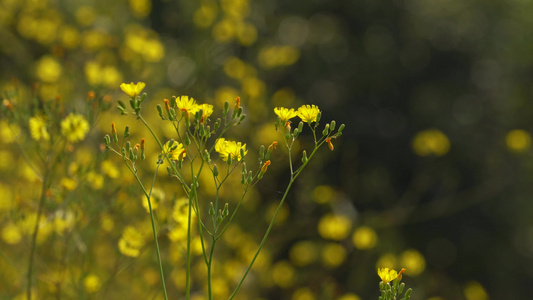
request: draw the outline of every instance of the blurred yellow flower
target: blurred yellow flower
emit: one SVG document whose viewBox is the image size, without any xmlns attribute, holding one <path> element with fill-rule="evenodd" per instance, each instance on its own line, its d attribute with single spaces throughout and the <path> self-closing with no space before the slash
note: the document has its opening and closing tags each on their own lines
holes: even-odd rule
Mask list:
<svg viewBox="0 0 533 300">
<path fill-rule="evenodd" d="M 442 156 L 449 152 L 450 146 L 450 142 L 447 136 L 439 130 L 435 129 L 429 129 L 420 132 L 416 134 L 413 140 L 412 146 L 415 153 L 420 156 L 430 156 L 428 155 Z"/>
<path fill-rule="evenodd" d="M 36 69 L 36 74 L 39 79 L 44 82 L 50 83 L 58 81 L 62 73 L 62 67 L 60 63 L 52 56 L 47 55 L 42 57 L 38 62 L 37 60 Z"/>
<path fill-rule="evenodd" d="M 240 23 L 237 27 L 237 39 L 242 46 L 250 46 L 254 44 L 256 42 L 258 35 L 256 27 L 252 24 L 244 22 Z"/>
<path fill-rule="evenodd" d="M 275 107 L 274 110 L 275 114 L 279 117 L 282 123 L 284 123 L 291 119 L 292 118 L 296 117 L 298 113 L 293 109 L 292 108 L 290 109 L 283 107 Z"/>
<path fill-rule="evenodd" d="M 463 290 L 466 300 L 488 300 L 489 298 L 488 294 L 484 288 L 479 282 L 475 281 L 470 281 L 464 288 L 464 290 Z"/>
<path fill-rule="evenodd" d="M 227 141 L 223 138 L 221 138 L 216 141 L 215 147 L 215 151 L 218 152 L 223 161 L 227 161 L 229 156 L 233 160 L 239 161 L 242 159 L 241 150 L 242 149 L 245 155 L 247 154 L 246 145 L 245 143 L 244 145 L 240 142 L 231 141 Z"/>
<path fill-rule="evenodd" d="M 22 233 L 18 226 L 12 223 L 7 223 L 2 229 L 1 236 L 3 241 L 8 244 L 12 245 L 17 244 L 21 241 L 22 237 Z"/>
<path fill-rule="evenodd" d="M 361 298 L 355 294 L 351 293 L 346 293 L 348 294 L 345 294 L 335 300 L 361 300 Z"/>
<path fill-rule="evenodd" d="M 88 173 L 86 179 L 89 184 L 93 189 L 98 190 L 103 188 L 104 182 L 104 176 L 103 176 L 100 174 L 92 171 Z"/>
<path fill-rule="evenodd" d="M 128 84 L 124 83 L 121 84 L 120 87 L 122 91 L 131 97 L 135 97 L 140 94 L 143 89 L 145 88 L 146 84 L 143 82 L 139 82 L 135 84 L 132 82 Z"/>
<path fill-rule="evenodd" d="M 378 237 L 374 229 L 370 227 L 365 226 L 361 226 L 356 229 L 352 237 L 353 242 L 356 248 L 362 250 L 374 248 L 377 244 L 378 240 Z"/>
<path fill-rule="evenodd" d="M 164 159 L 167 154 L 170 160 L 179 161 L 183 160 L 186 156 L 186 151 L 183 146 L 184 145 L 173 140 L 171 140 L 166 143 L 163 147 L 163 152 L 162 150 L 163 157 Z"/>
<path fill-rule="evenodd" d="M 310 288 L 304 287 L 305 288 L 300 288 L 294 291 L 294 292 L 291 299 L 294 300 L 315 300 L 316 298 Z"/>
<path fill-rule="evenodd" d="M 129 225 L 123 232 L 118 244 L 120 252 L 124 255 L 132 257 L 136 257 L 140 255 L 140 249 L 144 246 L 145 240 L 144 235 L 133 227 Z"/>
<path fill-rule="evenodd" d="M 297 112 L 299 117 L 301 118 L 303 122 L 312 123 L 312 122 L 316 122 L 317 118 L 317 117 L 320 112 L 319 108 L 315 105 L 304 105 L 300 107 L 299 107 Z"/>
<path fill-rule="evenodd" d="M 517 153 L 524 152 L 530 148 L 532 139 L 530 134 L 526 130 L 516 129 L 508 132 L 505 138 L 507 147 L 512 151 Z"/>
<path fill-rule="evenodd" d="M 379 276 L 384 283 L 388 283 L 392 281 L 398 277 L 398 273 L 395 270 L 387 268 L 381 268 L 377 270 L 377 272 Z"/>
<path fill-rule="evenodd" d="M 320 185 L 316 187 L 315 187 L 312 192 L 312 198 L 316 203 L 323 204 L 329 203 L 334 199 L 335 193 L 334 189 L 330 186 L 324 185 Z"/>
<path fill-rule="evenodd" d="M 346 257 L 346 249 L 341 245 L 337 243 L 327 243 L 322 250 L 321 256 L 323 264 L 328 267 L 337 267 L 342 264 Z"/>
<path fill-rule="evenodd" d="M 347 237 L 350 231 L 352 225 L 350 220 L 347 216 L 339 215 L 327 214 L 320 219 L 318 226 L 318 232 L 320 236 L 326 239 L 341 240 Z"/>
<path fill-rule="evenodd" d="M 91 293 L 95 293 L 100 290 L 101 286 L 101 282 L 100 278 L 96 275 L 92 274 L 89 274 L 84 278 L 83 283 L 86 291 L 91 294 Z"/>
<path fill-rule="evenodd" d="M 291 264 L 286 261 L 281 261 L 274 264 L 271 269 L 272 274 L 272 278 L 275 284 L 283 288 L 291 287 L 295 282 L 296 276 L 294 268 Z"/>
<path fill-rule="evenodd" d="M 163 190 L 155 187 L 152 190 L 150 201 L 152 209 L 152 210 L 156 210 L 159 206 L 159 204 L 165 200 L 165 194 Z M 149 213 L 149 209 L 148 200 L 144 195 L 142 198 L 142 204 L 147 213 Z"/>
<path fill-rule="evenodd" d="M 89 130 L 89 124 L 81 114 L 70 113 L 60 124 L 61 128 L 61 132 L 64 137 L 70 142 L 75 142 L 82 141 L 85 137 Z"/>
<path fill-rule="evenodd" d="M 120 176 L 120 172 L 119 170 L 111 160 L 103 160 L 101 164 L 101 169 L 102 173 L 106 175 L 111 178 L 117 178 Z"/>
<path fill-rule="evenodd" d="M 77 186 L 78 182 L 74 179 L 69 177 L 62 177 L 60 181 L 60 185 L 64 188 L 69 191 L 73 191 Z"/>
<path fill-rule="evenodd" d="M 149 0 L 128 0 L 130 8 L 132 11 L 134 16 L 138 18 L 143 19 L 147 17 L 150 14 L 151 10 L 151 1 Z"/>
<path fill-rule="evenodd" d="M 317 250 L 315 244 L 309 241 L 302 241 L 295 243 L 291 248 L 289 252 L 289 256 L 293 264 L 297 266 L 304 266 L 308 265 L 312 263 L 317 259 L 318 255 Z"/>
<path fill-rule="evenodd" d="M 214 21 L 215 20 L 218 13 L 218 8 L 216 3 L 212 1 L 208 2 L 206 1 L 205 3 L 201 3 L 203 4 L 195 11 L 193 16 L 193 20 L 196 26 L 202 28 L 206 28 L 210 26 Z"/>
<path fill-rule="evenodd" d="M 410 249 L 403 252 L 401 256 L 401 265 L 406 268 L 406 274 L 411 275 L 409 276 L 414 276 L 418 275 L 424 271 L 426 264 L 424 256 L 418 251 L 413 249 Z"/>
<path fill-rule="evenodd" d="M 266 47 L 261 49 L 258 55 L 258 62 L 260 66 L 264 69 L 271 69 L 276 67 L 292 65 L 299 59 L 300 54 L 298 49 L 294 47 L 288 46 L 273 46 L 271 47 Z"/>
<path fill-rule="evenodd" d="M 31 117 L 29 120 L 29 124 L 30 134 L 32 138 L 36 141 L 45 140 L 43 141 L 48 141 L 50 138 L 50 136 L 47 129 L 46 123 L 46 118 L 43 116 L 34 116 L 36 117 Z"/>
</svg>

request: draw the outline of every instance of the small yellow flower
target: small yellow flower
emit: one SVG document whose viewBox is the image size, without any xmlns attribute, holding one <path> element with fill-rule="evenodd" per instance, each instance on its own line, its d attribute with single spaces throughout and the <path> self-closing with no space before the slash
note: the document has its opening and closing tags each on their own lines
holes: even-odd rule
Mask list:
<svg viewBox="0 0 533 300">
<path fill-rule="evenodd" d="M 398 277 L 398 273 L 395 270 L 387 268 L 378 268 L 377 272 L 379 276 L 384 283 L 388 283 L 392 281 Z"/>
<path fill-rule="evenodd" d="M 244 145 L 240 142 L 230 141 L 226 141 L 223 137 L 217 140 L 215 147 L 215 151 L 219 153 L 223 161 L 227 161 L 229 156 L 231 156 L 231 159 L 239 161 L 242 159 L 241 150 L 242 149 L 245 155 L 247 154 L 246 145 L 245 143 Z"/>
<path fill-rule="evenodd" d="M 170 160 L 174 160 L 176 161 L 183 160 L 184 157 L 186 157 L 186 151 L 183 146 L 183 144 L 174 141 L 171 146 L 172 141 L 168 141 L 163 147 L 162 155 L 168 155 Z"/>
<path fill-rule="evenodd" d="M 275 113 L 280 119 L 283 123 L 287 122 L 288 120 L 297 116 L 298 114 L 294 109 L 290 109 L 283 107 L 277 107 L 273 109 Z"/>
<path fill-rule="evenodd" d="M 96 293 L 101 287 L 101 281 L 99 277 L 97 275 L 93 274 L 90 274 L 85 277 L 83 282 L 86 290 L 89 293 Z"/>
<path fill-rule="evenodd" d="M 118 244 L 120 252 L 124 255 L 131 257 L 136 257 L 140 255 L 140 251 L 143 246 L 145 242 L 145 238 L 143 234 L 132 226 L 128 226 L 123 232 Z"/>
<path fill-rule="evenodd" d="M 176 98 L 176 104 L 178 108 L 180 111 L 184 111 L 188 113 L 193 113 L 197 111 L 197 106 L 196 102 L 192 97 L 186 96 L 181 96 Z"/>
<path fill-rule="evenodd" d="M 316 122 L 317 118 L 317 117 L 320 112 L 319 108 L 315 105 L 304 105 L 299 108 L 297 113 L 300 118 L 305 122 L 309 123 Z"/>
<path fill-rule="evenodd" d="M 76 142 L 80 141 L 84 139 L 89 130 L 89 124 L 82 115 L 70 113 L 61 123 L 61 132 L 64 137 L 70 142 Z"/>
<path fill-rule="evenodd" d="M 144 82 L 139 82 L 136 84 L 135 84 L 132 82 L 128 84 L 124 83 L 121 84 L 120 87 L 122 91 L 131 97 L 135 97 L 138 95 L 139 95 L 146 85 Z"/>
<path fill-rule="evenodd" d="M 199 104 L 201 105 L 196 105 L 194 112 L 195 113 L 198 111 L 202 110 L 202 116 L 201 118 L 204 122 L 205 120 L 205 119 L 212 115 L 213 111 L 213 105 L 207 104 Z"/>
<path fill-rule="evenodd" d="M 42 140 L 47 141 L 50 139 L 50 136 L 47 129 L 46 125 L 46 121 L 45 117 L 41 116 L 36 116 L 29 119 L 29 125 L 31 137 L 36 141 Z"/>
</svg>

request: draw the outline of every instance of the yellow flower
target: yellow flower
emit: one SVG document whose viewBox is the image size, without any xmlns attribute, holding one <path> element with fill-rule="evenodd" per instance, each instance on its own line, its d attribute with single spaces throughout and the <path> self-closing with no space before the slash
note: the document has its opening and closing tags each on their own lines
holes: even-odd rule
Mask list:
<svg viewBox="0 0 533 300">
<path fill-rule="evenodd" d="M 515 129 L 508 132 L 505 138 L 507 147 L 514 152 L 518 153 L 527 151 L 530 148 L 532 140 L 531 135 L 527 131 L 519 129 Z"/>
<path fill-rule="evenodd" d="M 416 154 L 420 156 L 428 156 L 433 155 L 438 156 L 442 156 L 449 152 L 450 146 L 450 142 L 448 138 L 444 133 L 439 130 L 435 129 L 429 129 L 417 133 L 414 138 L 412 144 L 413 149 Z"/>
<path fill-rule="evenodd" d="M 290 109 L 283 107 L 277 107 L 273 109 L 275 113 L 280 119 L 283 123 L 287 122 L 288 120 L 297 116 L 298 114 L 294 109 Z"/>
<path fill-rule="evenodd" d="M 101 287 L 101 282 L 100 278 L 96 275 L 92 274 L 90 274 L 85 277 L 83 282 L 86 290 L 89 293 L 96 293 Z"/>
<path fill-rule="evenodd" d="M 144 82 L 139 82 L 136 84 L 135 84 L 132 82 L 128 84 L 124 83 L 121 84 L 120 87 L 122 91 L 131 97 L 135 97 L 138 95 L 139 95 L 146 85 Z"/>
<path fill-rule="evenodd" d="M 29 119 L 29 125 L 31 137 L 36 141 L 42 140 L 47 141 L 51 138 L 47 130 L 46 125 L 46 121 L 44 117 L 42 116 L 36 116 Z"/>
<path fill-rule="evenodd" d="M 120 240 L 118 244 L 120 252 L 126 256 L 135 257 L 139 256 L 141 248 L 144 246 L 145 240 L 144 235 L 133 227 L 129 225 L 124 231 Z"/>
<path fill-rule="evenodd" d="M 391 281 L 392 281 L 398 277 L 398 273 L 395 270 L 387 268 L 378 268 L 377 272 L 379 276 L 384 283 L 388 283 Z"/>
<path fill-rule="evenodd" d="M 195 113 L 198 111 L 202 110 L 202 115 L 201 119 L 205 121 L 205 119 L 212 115 L 213 111 L 213 105 L 207 104 L 199 104 L 201 105 L 196 105 L 194 112 Z"/>
<path fill-rule="evenodd" d="M 196 102 L 192 97 L 186 96 L 181 96 L 176 98 L 176 104 L 179 110 L 188 112 L 193 113 L 197 110 L 197 106 Z"/>
<path fill-rule="evenodd" d="M 298 109 L 298 115 L 302 120 L 303 121 L 308 123 L 315 122 L 316 122 L 318 114 L 320 113 L 320 111 L 316 105 L 304 105 L 299 108 Z"/>
<path fill-rule="evenodd" d="M 227 161 L 229 156 L 231 156 L 231 159 L 239 161 L 242 159 L 241 150 L 242 149 L 245 155 L 247 154 L 246 145 L 245 143 L 244 145 L 240 142 L 230 141 L 226 141 L 223 137 L 217 140 L 215 147 L 215 151 L 219 153 L 223 161 Z"/>
<path fill-rule="evenodd" d="M 71 113 L 61 122 L 61 132 L 64 137 L 70 142 L 76 142 L 80 141 L 84 139 L 89 130 L 89 125 L 83 116 L 79 114 L 75 114 Z"/>
<path fill-rule="evenodd" d="M 183 146 L 183 144 L 175 142 L 175 141 L 171 140 L 166 143 L 163 147 L 162 155 L 168 155 L 169 159 L 172 160 L 178 161 L 179 160 L 183 160 L 184 157 L 186 157 L 186 151 Z"/>
</svg>

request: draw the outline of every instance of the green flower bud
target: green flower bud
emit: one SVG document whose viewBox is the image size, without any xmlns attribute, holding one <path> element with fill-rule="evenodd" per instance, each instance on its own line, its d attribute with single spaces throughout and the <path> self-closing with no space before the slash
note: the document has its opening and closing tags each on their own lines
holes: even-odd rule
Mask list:
<svg viewBox="0 0 533 300">
<path fill-rule="evenodd" d="M 124 132 L 123 137 L 126 138 L 130 135 L 129 132 L 129 126 L 126 126 Z"/>
<path fill-rule="evenodd" d="M 345 124 L 341 124 L 338 130 L 338 132 L 342 132 L 345 127 Z"/>
<path fill-rule="evenodd" d="M 222 216 L 225 217 L 229 215 L 229 204 L 227 203 L 225 203 L 224 208 L 222 212 Z"/>
<path fill-rule="evenodd" d="M 298 131 L 301 132 L 303 131 L 304 122 L 302 121 L 300 121 L 298 125 Z"/>
<path fill-rule="evenodd" d="M 306 163 L 308 160 L 307 153 L 306 155 L 306 150 L 303 150 L 302 161 L 304 163 Z"/>
<path fill-rule="evenodd" d="M 334 130 L 336 126 L 336 123 L 333 119 L 330 124 L 330 130 L 333 131 Z"/>
<path fill-rule="evenodd" d="M 209 215 L 213 215 L 215 214 L 215 210 L 213 202 L 210 202 L 209 212 L 208 210 Z"/>
<path fill-rule="evenodd" d="M 224 103 L 223 116 L 226 116 L 228 114 L 229 110 L 229 102 L 227 101 Z"/>
<path fill-rule="evenodd" d="M 123 109 L 123 111 L 126 107 L 123 101 L 119 100 L 118 101 L 118 107 Z"/>
<path fill-rule="evenodd" d="M 329 132 L 329 124 L 326 124 L 325 128 L 322 132 L 323 136 L 327 136 Z"/>
<path fill-rule="evenodd" d="M 216 165 L 217 164 L 214 164 L 213 169 L 213 174 L 216 178 L 219 174 L 218 169 Z"/>
<path fill-rule="evenodd" d="M 265 148 L 264 145 L 261 145 L 260 148 L 259 156 L 261 161 L 265 160 L 264 159 L 265 154 L 264 152 Z"/>
</svg>

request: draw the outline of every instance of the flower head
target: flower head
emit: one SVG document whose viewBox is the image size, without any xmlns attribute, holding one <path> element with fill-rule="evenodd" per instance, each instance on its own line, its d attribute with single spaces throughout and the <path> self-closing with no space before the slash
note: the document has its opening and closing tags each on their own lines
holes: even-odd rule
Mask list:
<svg viewBox="0 0 533 300">
<path fill-rule="evenodd" d="M 297 112 L 292 109 L 293 108 L 289 109 L 284 107 L 275 107 L 274 110 L 275 114 L 280 118 L 282 122 L 287 122 L 288 120 L 297 116 Z"/>
<path fill-rule="evenodd" d="M 320 112 L 319 108 L 315 105 L 304 105 L 299 108 L 297 113 L 300 118 L 305 122 L 309 123 L 316 122 L 317 118 L 317 117 Z"/>
<path fill-rule="evenodd" d="M 227 161 L 229 156 L 231 156 L 231 159 L 239 161 L 242 159 L 241 150 L 242 149 L 245 155 L 247 154 L 246 145 L 245 143 L 244 145 L 240 142 L 230 141 L 226 141 L 223 137 L 217 140 L 215 147 L 215 151 L 219 153 L 223 161 Z"/>
<path fill-rule="evenodd" d="M 186 155 L 186 151 L 183 146 L 183 144 L 175 142 L 176 141 L 171 140 L 164 145 L 163 148 L 162 154 L 164 155 L 168 155 L 169 159 L 172 160 L 178 161 L 183 160 L 183 159 Z"/>
<path fill-rule="evenodd" d="M 195 106 L 194 113 L 195 113 L 198 111 L 202 110 L 202 114 L 201 119 L 205 121 L 205 119 L 209 117 L 213 112 L 213 105 L 207 104 L 200 104 Z"/>
<path fill-rule="evenodd" d="M 64 137 L 70 142 L 77 142 L 83 140 L 85 136 L 89 130 L 89 124 L 82 115 L 78 114 L 70 113 L 61 123 L 61 132 Z"/>
<path fill-rule="evenodd" d="M 144 82 L 139 82 L 136 84 L 135 84 L 132 82 L 128 84 L 124 83 L 121 84 L 120 87 L 122 91 L 131 97 L 135 97 L 138 95 L 139 95 L 146 85 Z"/>
<path fill-rule="evenodd" d="M 36 116 L 29 119 L 29 125 L 31 137 L 36 141 L 42 140 L 47 141 L 51 138 L 47 130 L 46 124 L 46 120 L 44 116 Z"/>
<path fill-rule="evenodd" d="M 193 113 L 196 111 L 197 107 L 196 101 L 191 97 L 187 96 L 180 96 L 175 99 L 176 103 L 177 106 L 180 111 L 184 111 L 188 113 Z"/>
<path fill-rule="evenodd" d="M 387 268 L 378 268 L 377 272 L 379 276 L 384 283 L 387 283 L 392 281 L 398 277 L 398 274 L 395 270 Z"/>
</svg>

